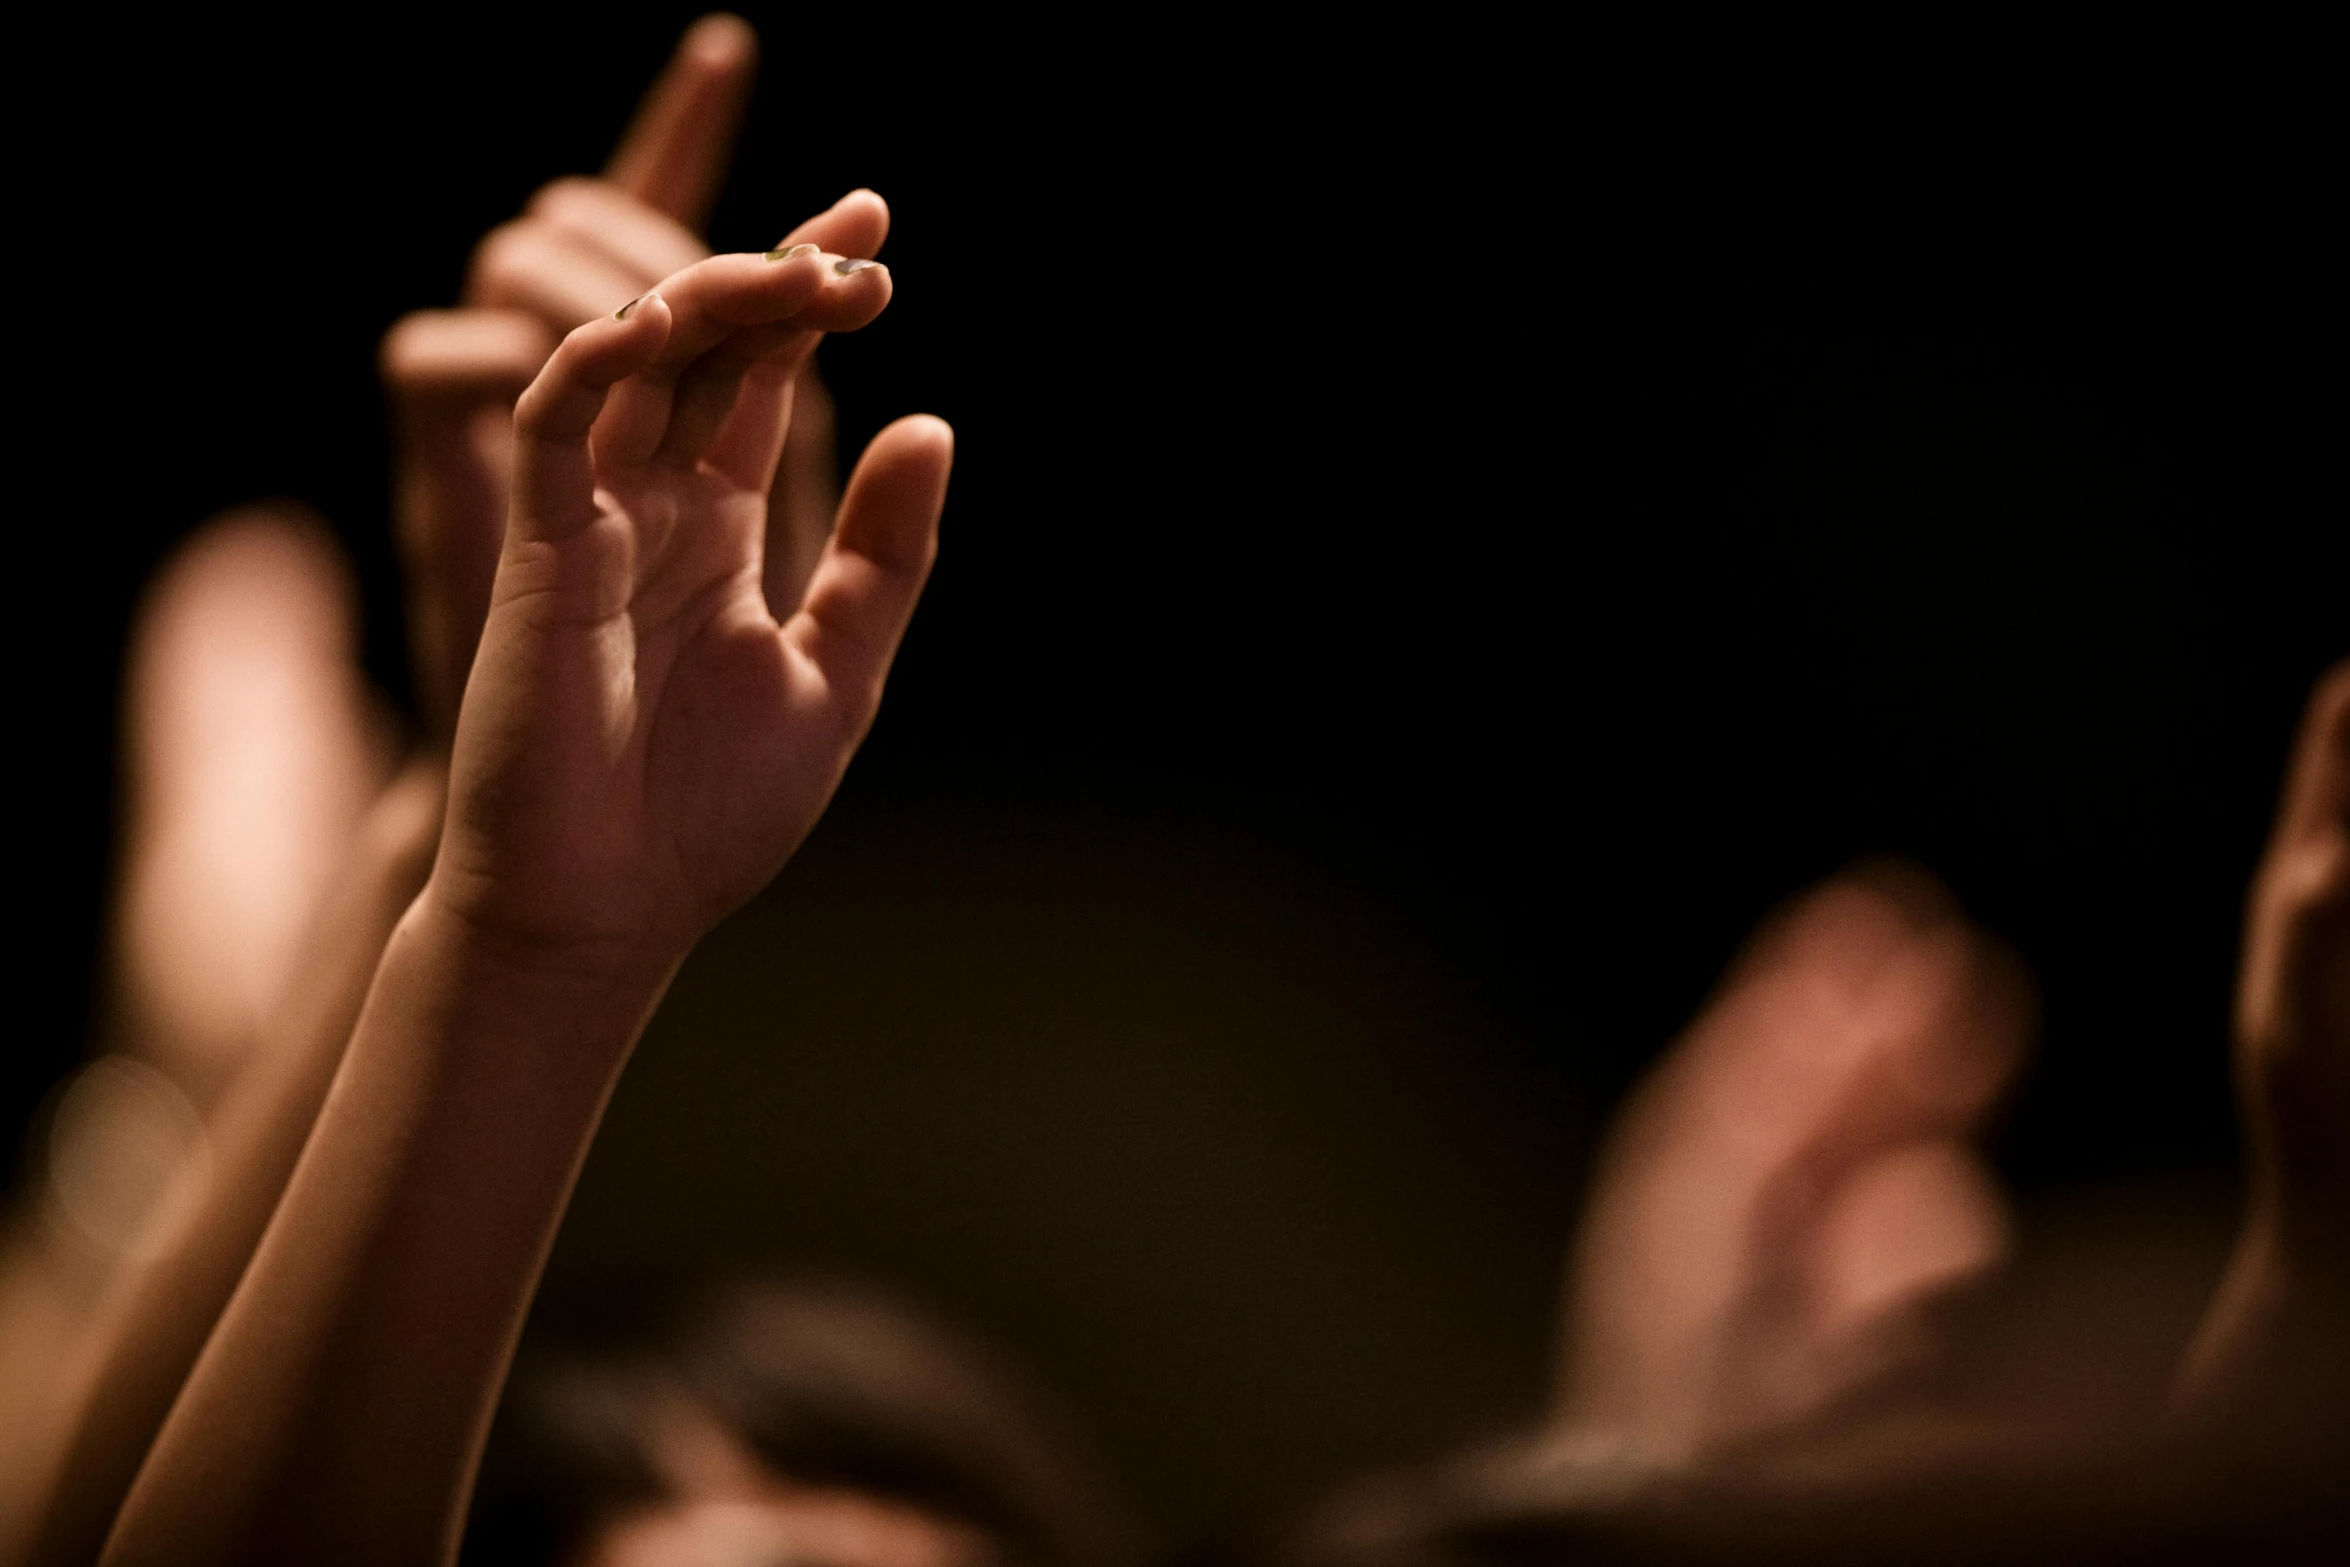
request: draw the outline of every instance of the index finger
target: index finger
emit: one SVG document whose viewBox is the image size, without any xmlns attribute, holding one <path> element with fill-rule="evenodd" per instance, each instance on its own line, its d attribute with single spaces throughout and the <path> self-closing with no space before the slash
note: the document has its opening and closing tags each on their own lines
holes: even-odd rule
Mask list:
<svg viewBox="0 0 2350 1567">
<path fill-rule="evenodd" d="M 731 14 L 715 12 L 689 27 L 670 61 L 646 95 L 605 170 L 605 178 L 645 204 L 698 230 L 714 201 L 748 97 L 757 62 L 757 37 L 748 23 Z"/>
</svg>

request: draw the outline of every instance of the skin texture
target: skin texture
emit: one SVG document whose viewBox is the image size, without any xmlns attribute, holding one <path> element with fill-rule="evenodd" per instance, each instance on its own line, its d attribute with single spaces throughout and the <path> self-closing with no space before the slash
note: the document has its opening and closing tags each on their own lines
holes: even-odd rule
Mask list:
<svg viewBox="0 0 2350 1567">
<path fill-rule="evenodd" d="M 1932 1305 L 1995 1268 L 2007 1251 L 2006 1207 L 1970 1139 L 2021 1061 L 2031 1028 L 2028 995 L 2016 966 L 1915 869 L 1879 866 L 1838 878 L 1801 898 L 1757 935 L 1705 1011 L 1634 1095 L 1607 1143 L 1575 1256 L 1555 1426 L 1564 1441 L 1606 1446 L 1641 1462 L 1680 1463 L 1804 1420 L 1932 1350 Z"/>
<path fill-rule="evenodd" d="M 90 1556 L 200 1353 L 205 1356 L 112 1547 L 117 1559 L 399 1559 L 446 1550 L 514 1330 L 610 1083 L 684 947 L 774 871 L 815 818 L 864 726 L 923 569 L 947 451 L 934 422 L 903 422 L 875 442 L 834 540 L 829 421 L 807 359 L 819 334 L 861 322 L 887 276 L 825 270 L 880 249 L 888 210 L 860 191 L 785 237 L 829 253 L 781 264 L 705 256 L 698 236 L 756 60 L 747 28 L 725 17 L 696 25 L 601 178 L 557 181 L 482 244 L 460 310 L 412 315 L 385 341 L 383 367 L 401 429 L 400 526 L 414 586 L 416 653 L 434 740 L 458 743 L 459 828 L 441 845 L 442 762 L 428 761 L 382 794 L 382 734 L 349 672 L 346 590 L 309 523 L 248 515 L 209 533 L 156 600 L 134 668 L 135 813 L 119 943 L 145 1049 L 195 1089 L 218 1152 L 213 1183 L 181 1241 L 108 1280 L 43 1404 L 39 1491 L 44 1560 Z M 2026 1010 L 2003 958 L 1915 879 L 1860 875 L 1816 892 L 1763 937 L 1629 1113 L 1607 1159 L 1579 1255 L 1558 1428 L 1685 1460 L 1803 1420 L 1925 1350 L 1931 1305 L 1994 1266 L 2005 1246 L 2001 1205 L 1968 1141 L 2022 1051 Z M 2350 1094 L 2350 670 L 2336 670 L 2315 700 L 2252 905 L 2237 1040 L 2256 1170 L 2253 1217 L 2181 1386 L 2183 1421 L 2310 1422 L 2339 1407 L 2349 1181 L 2339 1158 Z M 682 1504 L 621 1519 L 599 1548 L 649 1560 L 707 1539 L 815 1543 L 843 1559 L 956 1560 L 973 1542 L 855 1497 L 797 1489 L 742 1467 L 679 1485 Z M 253 798 L 205 778 L 225 726 L 310 792 L 239 827 L 202 814 Z M 269 642 L 236 642 L 234 594 L 185 588 L 259 578 Z M 223 720 L 206 694 L 251 692 L 257 670 L 277 716 Z M 470 720 L 458 718 L 485 621 L 492 628 Z M 201 690 L 203 659 L 242 648 L 247 661 Z M 607 325 L 610 309 L 658 285 L 664 296 Z M 586 324 L 566 368 L 547 365 L 561 335 Z M 242 909 L 219 896 L 231 883 L 267 896 Z M 217 938 L 219 954 L 189 963 L 191 936 Z"/>
<path fill-rule="evenodd" d="M 360 828 L 337 887 L 317 920 L 301 979 L 268 1029 L 267 1048 L 231 1090 L 216 1120 L 217 1157 L 201 1201 L 174 1242 L 150 1263 L 122 1271 L 89 1317 L 83 1337 L 51 1386 L 39 1424 L 56 1435 L 47 1474 L 37 1485 L 47 1504 L 22 1515 L 38 1532 L 33 1561 L 85 1561 L 94 1558 L 145 1454 L 270 1219 L 340 1061 L 385 942 L 425 880 L 437 844 L 442 784 L 437 765 L 415 766 L 386 792 Z"/>
<path fill-rule="evenodd" d="M 687 267 L 629 310 L 573 331 L 517 405 L 512 509 L 482 639 L 456 727 L 446 823 L 431 878 L 393 936 L 317 1126 L 255 1256 L 139 1474 L 107 1547 L 107 1561 L 443 1560 L 454 1551 L 474 1464 L 539 1269 L 614 1079 L 670 976 L 696 938 L 771 878 L 815 821 L 876 710 L 883 678 L 931 562 L 952 440 L 937 420 L 903 419 L 878 435 L 849 483 L 834 532 L 795 611 L 779 625 L 762 580 L 769 502 L 795 379 L 815 333 L 861 326 L 888 301 L 887 269 L 822 254 L 718 257 Z"/>
</svg>

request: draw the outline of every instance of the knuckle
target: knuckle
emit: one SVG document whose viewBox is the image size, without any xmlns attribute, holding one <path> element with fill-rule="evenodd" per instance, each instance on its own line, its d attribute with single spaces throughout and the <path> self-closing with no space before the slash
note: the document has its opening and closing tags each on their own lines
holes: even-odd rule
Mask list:
<svg viewBox="0 0 2350 1567">
<path fill-rule="evenodd" d="M 586 176 L 570 175 L 553 180 L 535 192 L 525 211 L 541 217 L 555 218 L 576 213 L 584 206 L 594 204 L 605 188 L 602 182 Z"/>
<path fill-rule="evenodd" d="M 491 230 L 474 250 L 469 280 L 469 293 L 488 298 L 502 298 L 511 292 L 515 282 L 529 271 L 539 246 L 535 225 L 528 219 L 514 219 Z"/>
<path fill-rule="evenodd" d="M 544 377 L 525 388 L 517 400 L 514 409 L 514 424 L 518 433 L 536 434 L 541 431 L 546 421 L 551 393 Z"/>
</svg>

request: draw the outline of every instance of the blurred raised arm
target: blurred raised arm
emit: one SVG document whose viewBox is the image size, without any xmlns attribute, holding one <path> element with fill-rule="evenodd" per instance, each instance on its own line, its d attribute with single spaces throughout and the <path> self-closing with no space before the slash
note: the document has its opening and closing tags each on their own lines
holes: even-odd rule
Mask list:
<svg viewBox="0 0 2350 1567">
<path fill-rule="evenodd" d="M 700 933 L 771 878 L 820 814 L 865 729 L 932 557 L 951 441 L 937 420 L 899 420 L 862 459 L 801 602 L 778 622 L 761 583 L 768 503 L 796 372 L 812 334 L 861 326 L 888 300 L 886 269 L 807 246 L 703 261 L 566 339 L 517 407 L 513 501 L 478 657 L 457 722 L 447 817 L 431 878 L 394 932 L 316 1127 L 251 1262 L 138 1476 L 106 1550 L 109 1562 L 424 1561 L 453 1556 L 481 1443 L 541 1267 L 614 1080 L 674 969 Z"/>
<path fill-rule="evenodd" d="M 2216 1421 L 2253 1433 L 2330 1431 L 2339 1457 L 2347 1456 L 2342 1412 L 2350 1406 L 2350 662 L 2333 668 L 2312 696 L 2292 758 L 2278 818 L 2251 893 L 2236 1015 L 2236 1075 L 2251 1157 L 2251 1205 L 2238 1247 L 2184 1367 L 2177 1406 L 2188 1421 Z"/>
</svg>

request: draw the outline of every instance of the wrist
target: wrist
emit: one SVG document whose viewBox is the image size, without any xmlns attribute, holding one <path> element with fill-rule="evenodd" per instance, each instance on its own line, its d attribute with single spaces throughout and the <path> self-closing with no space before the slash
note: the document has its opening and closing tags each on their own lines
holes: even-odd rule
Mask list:
<svg viewBox="0 0 2350 1567">
<path fill-rule="evenodd" d="M 437 1009 L 472 1020 L 464 1034 L 487 1028 L 509 1049 L 549 1051 L 573 1060 L 624 1060 L 685 955 L 644 943 L 548 937 L 510 930 L 476 916 L 447 895 L 436 874 L 411 905 L 387 953 L 386 970 L 438 997 Z"/>
<path fill-rule="evenodd" d="M 465 972 L 508 982 L 526 990 L 549 989 L 562 992 L 659 995 L 693 945 L 652 931 L 624 935 L 548 929 L 497 917 L 451 886 L 444 866 L 437 866 L 410 911 L 410 922 Z"/>
</svg>

